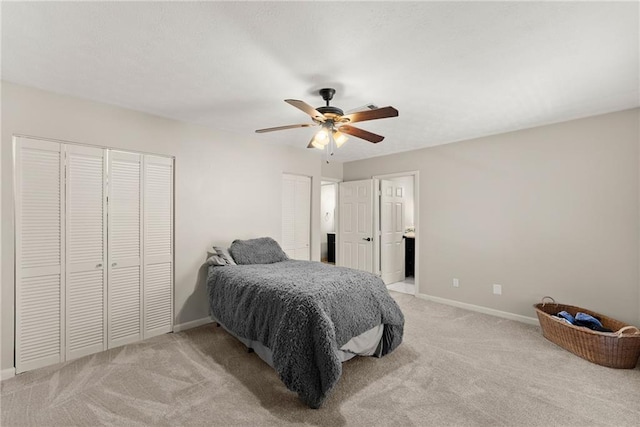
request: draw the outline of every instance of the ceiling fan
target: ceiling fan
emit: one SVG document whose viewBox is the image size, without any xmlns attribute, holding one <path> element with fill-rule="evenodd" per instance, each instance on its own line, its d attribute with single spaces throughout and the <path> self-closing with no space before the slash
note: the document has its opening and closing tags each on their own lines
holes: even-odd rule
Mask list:
<svg viewBox="0 0 640 427">
<path fill-rule="evenodd" d="M 313 123 L 289 125 L 255 130 L 256 133 L 262 133 L 297 128 L 321 126 L 320 130 L 313 136 L 307 148 L 327 149 L 333 155 L 333 147 L 339 148 L 346 142 L 347 138 L 346 134 L 374 143 L 381 142 L 385 137 L 353 126 L 352 123 L 399 116 L 398 110 L 390 106 L 380 108 L 376 108 L 345 114 L 342 109 L 329 105 L 336 91 L 332 88 L 324 88 L 319 90 L 319 95 L 327 102 L 325 106 L 314 108 L 302 100 L 286 99 L 285 102 L 299 109 L 310 116 Z"/>
</svg>

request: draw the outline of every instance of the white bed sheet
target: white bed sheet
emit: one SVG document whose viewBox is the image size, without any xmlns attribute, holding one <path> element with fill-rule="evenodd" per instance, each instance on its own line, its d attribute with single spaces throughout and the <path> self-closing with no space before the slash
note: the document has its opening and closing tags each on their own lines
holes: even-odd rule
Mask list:
<svg viewBox="0 0 640 427">
<path fill-rule="evenodd" d="M 338 351 L 338 356 L 342 362 L 349 360 L 357 355 L 368 356 L 375 355 L 380 349 L 380 344 L 385 325 L 381 324 L 353 338 L 344 345 Z M 216 320 L 212 318 L 214 322 L 216 322 L 226 330 L 230 334 L 240 341 L 247 347 L 253 349 L 256 354 L 271 367 L 273 367 L 273 359 L 271 350 L 258 341 L 254 341 L 237 336 Z"/>
</svg>

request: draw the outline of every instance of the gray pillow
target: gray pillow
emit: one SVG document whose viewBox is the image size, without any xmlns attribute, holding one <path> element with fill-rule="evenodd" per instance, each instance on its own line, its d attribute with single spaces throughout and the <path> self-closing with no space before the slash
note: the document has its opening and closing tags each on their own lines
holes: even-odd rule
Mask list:
<svg viewBox="0 0 640 427">
<path fill-rule="evenodd" d="M 288 260 L 288 257 L 275 240 L 269 237 L 244 240 L 235 240 L 232 244 L 229 250 L 235 261 L 239 264 L 269 264 Z"/>
<path fill-rule="evenodd" d="M 212 255 L 208 257 L 207 262 L 209 265 L 216 266 L 224 266 L 228 265 L 227 261 L 225 260 L 221 257 L 217 255 Z"/>
<path fill-rule="evenodd" d="M 229 252 L 230 251 L 226 248 L 215 246 L 213 246 L 213 248 L 216 252 L 218 257 L 222 258 L 226 263 L 228 265 L 237 265 L 237 264 L 234 260 L 234 259 Z"/>
</svg>

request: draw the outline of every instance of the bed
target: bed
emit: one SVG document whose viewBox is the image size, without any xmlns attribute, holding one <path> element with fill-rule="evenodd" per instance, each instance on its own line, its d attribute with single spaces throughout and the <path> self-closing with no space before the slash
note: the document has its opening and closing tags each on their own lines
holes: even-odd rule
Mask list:
<svg viewBox="0 0 640 427">
<path fill-rule="evenodd" d="M 390 296 L 382 280 L 376 276 L 366 272 L 309 261 L 290 260 L 275 241 L 269 238 L 233 241 L 226 259 L 222 253 L 209 267 L 207 284 L 211 317 L 274 368 L 285 385 L 310 407 L 319 408 L 341 377 L 342 362 L 358 355 L 381 357 L 393 351 L 402 341 L 404 318 L 398 306 Z"/>
</svg>

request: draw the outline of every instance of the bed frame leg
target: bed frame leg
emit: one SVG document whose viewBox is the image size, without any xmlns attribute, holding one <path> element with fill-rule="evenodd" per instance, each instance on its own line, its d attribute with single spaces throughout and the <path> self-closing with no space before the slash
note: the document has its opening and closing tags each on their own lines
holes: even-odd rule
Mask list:
<svg viewBox="0 0 640 427">
<path fill-rule="evenodd" d="M 220 324 L 217 322 L 215 322 L 215 326 L 218 327 L 220 327 Z"/>
<path fill-rule="evenodd" d="M 254 353 L 254 349 L 249 347 L 248 348 L 248 353 Z"/>
</svg>

